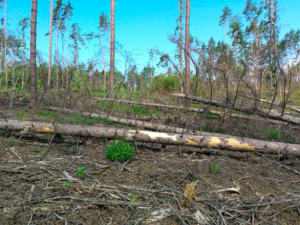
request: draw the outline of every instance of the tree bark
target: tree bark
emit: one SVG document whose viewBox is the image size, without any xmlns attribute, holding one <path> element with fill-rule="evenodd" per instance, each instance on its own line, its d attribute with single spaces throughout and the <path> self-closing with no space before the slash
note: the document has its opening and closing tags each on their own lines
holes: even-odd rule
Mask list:
<svg viewBox="0 0 300 225">
<path fill-rule="evenodd" d="M 53 0 L 50 0 L 50 20 L 49 37 L 49 50 L 48 67 L 48 75 L 47 84 L 48 88 L 50 88 L 51 82 L 51 74 L 52 58 L 52 38 L 53 22 Z"/>
<path fill-rule="evenodd" d="M 0 129 L 4 130 L 19 131 L 23 131 L 24 134 L 30 133 L 53 134 L 73 135 L 90 137 L 114 139 L 119 138 L 125 139 L 131 141 L 166 144 L 184 146 L 190 146 L 202 148 L 211 148 L 223 150 L 250 152 L 281 155 L 292 158 L 300 157 L 300 145 L 256 140 L 243 138 L 229 138 L 214 136 L 206 136 L 185 134 L 167 133 L 145 131 L 141 131 L 113 128 L 107 128 L 92 126 L 75 125 L 65 124 L 57 124 L 41 122 L 24 121 L 16 120 L 0 120 Z"/>
<path fill-rule="evenodd" d="M 109 98 L 112 99 L 114 98 L 114 73 L 115 55 L 115 0 L 111 0 L 111 28 L 110 53 L 110 67 L 109 86 Z"/>
<path fill-rule="evenodd" d="M 213 106 L 217 106 L 221 107 L 228 108 L 242 112 L 252 114 L 267 118 L 286 122 L 292 124 L 300 125 L 300 118 L 282 115 L 280 113 L 259 108 L 250 107 L 237 105 L 232 106 L 234 105 L 228 103 L 216 100 L 211 100 L 200 97 L 193 96 L 189 95 L 185 95 L 178 93 L 173 94 L 173 97 L 174 96 L 186 99 L 192 101 L 199 102 Z"/>
<path fill-rule="evenodd" d="M 186 0 L 186 13 L 185 30 L 185 75 L 186 77 L 185 90 L 186 88 L 185 92 L 188 96 L 190 93 L 190 76 L 191 78 L 190 69 L 190 57 L 189 59 L 190 34 L 189 27 L 190 29 L 190 0 Z"/>
<path fill-rule="evenodd" d="M 31 17 L 31 26 L 30 45 L 30 105 L 31 107 L 35 107 L 37 104 L 37 83 L 36 64 L 36 36 L 37 16 L 37 8 L 38 0 L 32 0 Z"/>
</svg>

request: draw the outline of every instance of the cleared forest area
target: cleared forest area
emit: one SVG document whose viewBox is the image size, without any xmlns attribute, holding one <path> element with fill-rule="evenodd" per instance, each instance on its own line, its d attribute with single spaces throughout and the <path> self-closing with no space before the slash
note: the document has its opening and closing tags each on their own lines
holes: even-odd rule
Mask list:
<svg viewBox="0 0 300 225">
<path fill-rule="evenodd" d="M 234 15 L 229 6 L 224 6 L 218 19 L 218 25 L 224 27 L 226 41 L 216 41 L 212 37 L 206 42 L 198 40 L 190 26 L 193 14 L 192 0 L 179 0 L 174 34 L 168 36 L 168 41 L 174 45 L 175 51 L 166 52 L 162 49 L 152 48 L 142 55 L 137 56 L 117 41 L 122 37 L 115 36 L 119 12 L 114 8 L 125 3 L 111 0 L 109 16 L 99 12 L 93 31 L 85 32 L 73 18 L 73 1 L 50 0 L 49 31 L 45 36 L 49 39 L 49 50 L 46 61 L 44 52 L 39 50 L 39 0 L 32 0 L 31 17 L 19 20 L 17 33 L 9 32 L 6 12 L 8 0 L 0 1 L 4 18 L 1 30 L 0 125 L 0 224 L 213 224 L 300 224 L 300 46 L 300 31 L 291 29 L 287 34 L 281 34 L 278 0 L 255 1 L 247 0 L 241 14 Z M 141 69 L 138 57 L 147 58 L 148 64 Z M 52 51 L 54 45 L 56 50 L 53 58 Z"/>
</svg>

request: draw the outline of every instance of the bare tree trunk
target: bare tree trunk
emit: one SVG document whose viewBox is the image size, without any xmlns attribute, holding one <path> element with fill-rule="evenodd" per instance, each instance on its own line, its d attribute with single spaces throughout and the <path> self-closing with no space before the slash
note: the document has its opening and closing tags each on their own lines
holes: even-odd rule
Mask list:
<svg viewBox="0 0 300 225">
<path fill-rule="evenodd" d="M 6 33 L 7 19 L 6 12 L 7 0 L 4 0 L 4 29 L 3 27 L 4 31 L 4 60 L 5 76 L 5 80 L 6 84 L 5 85 L 6 89 L 8 89 L 8 79 L 7 62 L 7 55 L 6 38 Z"/>
<path fill-rule="evenodd" d="M 59 89 L 59 74 L 58 76 L 59 70 L 59 29 L 60 23 L 59 21 L 56 29 L 56 89 Z"/>
<path fill-rule="evenodd" d="M 35 107 L 37 104 L 37 83 L 36 64 L 36 35 L 37 15 L 37 8 L 38 0 L 32 0 L 31 17 L 31 26 L 30 45 L 30 105 L 31 107 Z"/>
<path fill-rule="evenodd" d="M 25 68 L 26 58 L 25 52 L 26 48 L 25 33 L 23 31 L 22 38 L 24 43 L 22 44 L 24 44 L 23 49 L 23 54 L 22 52 L 23 56 L 23 63 L 22 68 L 21 87 L 22 91 L 24 88 L 24 72 Z"/>
<path fill-rule="evenodd" d="M 51 74 L 52 58 L 52 38 L 53 22 L 53 0 L 50 0 L 50 20 L 49 37 L 49 51 L 48 68 L 48 75 L 47 84 L 48 88 L 50 88 L 51 82 Z"/>
<path fill-rule="evenodd" d="M 180 26 L 179 45 L 180 45 L 179 52 L 180 57 L 179 61 L 180 67 L 180 92 L 183 93 L 184 93 L 183 80 L 182 81 L 183 77 L 183 47 L 182 49 L 183 41 L 183 0 L 179 0 L 180 2 L 180 11 L 179 20 Z"/>
<path fill-rule="evenodd" d="M 110 68 L 109 87 L 109 98 L 112 99 L 114 98 L 114 73 L 115 55 L 115 0 L 111 0 L 111 33 L 110 56 Z"/>
<path fill-rule="evenodd" d="M 172 145 L 189 146 L 204 148 L 224 149 L 224 150 L 248 152 L 254 152 L 258 153 L 282 155 L 286 157 L 295 158 L 300 158 L 300 146 L 296 144 L 289 144 L 277 142 L 264 141 L 244 138 L 234 137 L 227 138 L 216 136 L 204 136 L 187 134 L 165 133 L 146 131 L 142 131 L 114 128 L 107 128 L 92 126 L 88 126 L 64 124 L 58 124 L 39 122 L 12 120 L 0 120 L 0 129 L 5 130 L 19 131 L 46 134 L 54 134 L 77 135 L 89 137 L 116 139 L 114 138 L 122 138 L 131 141 L 154 143 L 168 144 Z"/>
<path fill-rule="evenodd" d="M 190 0 L 186 0 L 186 13 L 185 30 L 185 75 L 186 77 L 185 92 L 188 96 L 190 92 L 190 80 L 191 76 L 190 71 L 190 62 L 189 53 L 190 47 L 189 49 L 190 43 L 190 34 L 189 30 L 190 24 Z"/>
<path fill-rule="evenodd" d="M 68 72 L 69 74 L 68 61 L 68 57 L 69 41 L 69 17 L 67 17 L 67 33 L 66 48 L 66 88 L 68 91 L 69 85 L 69 77 Z"/>
</svg>

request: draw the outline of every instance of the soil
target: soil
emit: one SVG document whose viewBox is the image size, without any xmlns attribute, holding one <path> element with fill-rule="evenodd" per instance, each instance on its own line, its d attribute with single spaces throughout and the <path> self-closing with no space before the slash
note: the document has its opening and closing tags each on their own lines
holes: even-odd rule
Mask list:
<svg viewBox="0 0 300 225">
<path fill-rule="evenodd" d="M 13 134 L 1 135 L 0 143 L 0 224 L 6 225 L 11 224 L 300 224 L 300 163 L 298 159 L 279 160 L 274 156 L 258 155 L 250 153 L 241 153 L 207 149 L 185 148 L 152 144 L 134 143 L 136 147 L 133 160 L 124 162 L 111 162 L 106 159 L 105 148 L 110 142 L 106 140 L 99 139 L 70 137 L 54 137 L 43 135 L 30 136 L 18 138 Z M 208 159 L 212 168 L 197 170 L 190 166 L 189 162 L 196 159 Z M 187 185 L 195 186 L 195 190 L 188 191 Z M 5 111 L 6 116 L 12 112 Z"/>
</svg>

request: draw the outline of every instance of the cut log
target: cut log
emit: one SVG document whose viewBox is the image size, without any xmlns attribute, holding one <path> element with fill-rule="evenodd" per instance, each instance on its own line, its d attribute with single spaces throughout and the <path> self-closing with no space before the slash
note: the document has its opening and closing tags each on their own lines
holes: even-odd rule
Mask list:
<svg viewBox="0 0 300 225">
<path fill-rule="evenodd" d="M 211 148 L 223 150 L 238 151 L 244 151 L 269 154 L 279 154 L 289 158 L 300 157 L 300 145 L 294 144 L 290 144 L 249 139 L 245 138 L 227 138 L 215 136 L 204 136 L 185 134 L 166 133 L 146 131 L 140 131 L 124 129 L 77 125 L 63 124 L 54 124 L 42 122 L 23 121 L 10 119 L 6 120 L 0 119 L 0 129 L 4 130 L 19 131 L 29 130 L 33 133 L 50 134 L 60 134 L 76 136 L 80 136 L 100 138 L 117 139 L 119 138 L 131 141 L 176 145 L 185 146 L 191 146 L 203 148 Z"/>
<path fill-rule="evenodd" d="M 291 124 L 300 125 L 300 118 L 298 117 L 294 117 L 283 115 L 283 116 L 279 113 L 275 111 L 271 110 L 271 111 L 259 108 L 250 107 L 238 105 L 232 105 L 232 104 L 216 100 L 205 99 L 205 98 L 177 93 L 173 94 L 173 96 L 174 96 L 186 99 L 191 101 L 198 102 L 205 104 L 212 105 L 210 106 L 215 106 L 227 108 L 246 113 L 253 114 L 266 118 L 272 119 L 280 121 L 283 121 Z"/>
</svg>

